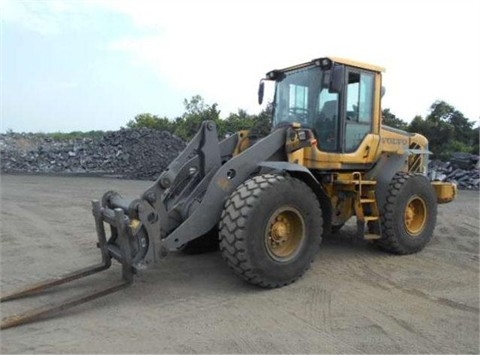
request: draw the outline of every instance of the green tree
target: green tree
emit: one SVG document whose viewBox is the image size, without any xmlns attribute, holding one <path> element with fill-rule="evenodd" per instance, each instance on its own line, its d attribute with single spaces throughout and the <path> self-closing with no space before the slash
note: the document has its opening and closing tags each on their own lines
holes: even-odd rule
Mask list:
<svg viewBox="0 0 480 355">
<path fill-rule="evenodd" d="M 444 101 L 437 101 L 431 105 L 431 111 L 428 117 L 429 120 L 436 123 L 443 122 L 450 124 L 453 128 L 453 138 L 459 142 L 469 145 L 471 142 L 471 133 L 473 125 L 473 122 L 471 122 L 459 111 Z"/>
<path fill-rule="evenodd" d="M 475 136 L 472 129 L 473 125 L 463 114 L 452 106 L 443 101 L 435 101 L 430 108 L 430 112 L 424 119 L 418 115 L 414 118 L 408 127 L 409 132 L 419 133 L 427 137 L 429 141 L 429 148 L 433 153 L 435 158 L 448 159 L 453 152 L 473 152 L 478 151 L 478 147 L 475 147 Z"/>
<path fill-rule="evenodd" d="M 429 133 L 427 125 L 427 123 L 423 118 L 422 116 L 418 115 L 413 118 L 413 119 L 408 126 L 408 131 L 414 133 L 418 133 L 428 137 Z"/>
<path fill-rule="evenodd" d="M 271 132 L 273 123 L 273 105 L 269 103 L 260 113 L 254 117 L 254 122 L 253 129 L 261 136 L 265 136 L 269 134 Z"/>
<path fill-rule="evenodd" d="M 254 126 L 255 122 L 255 116 L 248 114 L 244 109 L 239 109 L 237 113 L 231 113 L 222 123 L 222 133 L 227 134 L 232 134 L 236 132 L 241 130 L 250 129 Z"/>
<path fill-rule="evenodd" d="M 156 115 L 149 113 L 143 113 L 138 115 L 127 123 L 127 128 L 139 128 L 144 127 L 152 129 L 165 130 L 173 133 L 186 140 L 190 140 L 198 131 L 202 122 L 206 120 L 211 120 L 215 122 L 217 126 L 217 130 L 219 139 L 223 139 L 227 134 L 232 134 L 238 131 L 247 129 L 252 130 L 259 136 L 264 136 L 270 133 L 273 114 L 272 106 L 269 106 L 258 114 L 254 115 L 248 114 L 246 110 L 239 109 L 237 113 L 232 113 L 225 119 L 220 119 L 220 111 L 216 103 L 211 105 L 206 103 L 204 99 L 199 95 L 195 95 L 188 100 L 184 99 L 185 112 L 179 117 L 172 121 L 166 117 L 161 118 Z"/>
<path fill-rule="evenodd" d="M 184 99 L 185 112 L 182 116 L 176 119 L 174 133 L 178 136 L 186 140 L 190 140 L 198 131 L 202 122 L 206 120 L 213 120 L 219 129 L 221 127 L 220 112 L 217 107 L 217 104 L 209 105 L 205 103 L 203 98 L 199 95 L 195 95 L 189 100 Z"/>
<path fill-rule="evenodd" d="M 446 159 L 452 153 L 450 147 L 447 149 L 446 143 L 452 141 L 454 131 L 452 126 L 448 123 L 443 121 L 436 121 L 429 116 L 424 119 L 420 116 L 416 116 L 409 125 L 408 130 L 413 133 L 418 133 L 424 135 L 429 141 L 429 150 L 433 153 L 435 158 Z"/>
<path fill-rule="evenodd" d="M 223 130 L 222 133 L 231 134 L 241 130 L 251 130 L 251 133 L 263 137 L 269 134 L 271 130 L 272 126 L 273 112 L 273 106 L 269 105 L 258 114 L 254 115 L 248 114 L 244 109 L 239 109 L 237 113 L 232 113 L 222 122 L 223 126 Z"/>
<path fill-rule="evenodd" d="M 405 130 L 408 128 L 408 124 L 404 121 L 391 112 L 389 108 L 386 108 L 382 110 L 382 124 L 395 128 L 403 130 Z"/>
<path fill-rule="evenodd" d="M 185 114 L 200 114 L 206 110 L 210 107 L 209 105 L 205 104 L 204 100 L 199 94 L 192 96 L 191 100 L 184 99 L 183 103 L 186 111 Z"/>
<path fill-rule="evenodd" d="M 146 128 L 162 130 L 168 131 L 173 133 L 175 129 L 175 123 L 171 121 L 165 117 L 161 118 L 155 115 L 148 113 L 143 113 L 138 115 L 132 120 L 127 123 L 127 128 L 142 128 L 142 127 Z"/>
<path fill-rule="evenodd" d="M 476 128 L 472 130 L 472 148 L 471 153 L 474 154 L 478 155 L 479 153 L 480 144 L 479 139 L 480 141 L 480 136 L 479 127 L 477 126 Z"/>
</svg>

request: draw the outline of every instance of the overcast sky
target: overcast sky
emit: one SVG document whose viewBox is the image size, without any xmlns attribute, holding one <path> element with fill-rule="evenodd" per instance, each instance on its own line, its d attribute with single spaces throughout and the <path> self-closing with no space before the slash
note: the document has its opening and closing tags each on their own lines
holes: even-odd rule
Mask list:
<svg viewBox="0 0 480 355">
<path fill-rule="evenodd" d="M 479 121 L 480 114 L 480 0 L 424 1 L 348 1 L 342 0 L 236 1 L 120 1 L 18 1 L 1 0 L 1 130 L 42 132 L 119 129 L 137 114 L 145 112 L 175 118 L 183 113 L 183 99 L 199 94 L 210 104 L 217 102 L 223 118 L 242 107 L 252 114 L 259 111 L 256 94 L 259 80 L 268 71 L 328 55 L 350 58 L 386 67 L 384 83 L 387 89 L 382 106 L 408 122 L 417 114 L 425 116 L 431 104 L 439 98 L 461 110 L 469 119 Z"/>
</svg>

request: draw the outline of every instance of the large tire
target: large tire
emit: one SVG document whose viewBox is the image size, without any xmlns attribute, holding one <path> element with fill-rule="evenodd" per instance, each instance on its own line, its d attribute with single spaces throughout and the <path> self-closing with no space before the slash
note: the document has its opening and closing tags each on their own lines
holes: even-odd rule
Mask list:
<svg viewBox="0 0 480 355">
<path fill-rule="evenodd" d="M 382 234 L 382 238 L 376 241 L 377 245 L 386 251 L 397 254 L 411 254 L 422 250 L 432 237 L 436 223 L 437 211 L 436 193 L 427 178 L 422 175 L 399 172 L 394 177 L 390 183 L 385 205 L 383 207 L 381 218 Z"/>
<path fill-rule="evenodd" d="M 315 194 L 304 182 L 289 176 L 266 174 L 249 179 L 237 188 L 226 202 L 219 226 L 220 249 L 224 259 L 237 275 L 250 283 L 267 288 L 273 288 L 285 286 L 297 280 L 310 266 L 320 246 L 323 225 L 320 206 Z"/>
</svg>

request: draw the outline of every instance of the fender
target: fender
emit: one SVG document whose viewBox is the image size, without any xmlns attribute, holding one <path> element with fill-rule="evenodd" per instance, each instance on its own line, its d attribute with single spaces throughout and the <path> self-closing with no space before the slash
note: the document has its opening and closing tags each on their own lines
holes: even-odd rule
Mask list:
<svg viewBox="0 0 480 355">
<path fill-rule="evenodd" d="M 381 211 L 383 210 L 388 193 L 388 189 L 393 178 L 398 171 L 408 171 L 408 158 L 409 152 L 407 151 L 402 154 L 392 154 L 384 152 L 378 159 L 375 167 L 366 174 L 366 178 L 372 180 L 376 180 L 377 184 L 375 189 L 375 193 L 377 200 L 377 204 Z"/>
</svg>

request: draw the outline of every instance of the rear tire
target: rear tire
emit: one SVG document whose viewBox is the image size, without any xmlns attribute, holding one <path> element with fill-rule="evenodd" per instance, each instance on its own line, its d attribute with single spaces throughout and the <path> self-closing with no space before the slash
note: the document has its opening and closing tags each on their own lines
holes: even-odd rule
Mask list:
<svg viewBox="0 0 480 355">
<path fill-rule="evenodd" d="M 419 175 L 400 172 L 395 175 L 390 184 L 386 200 L 381 218 L 382 232 L 382 238 L 375 242 L 379 247 L 389 252 L 397 254 L 410 254 L 422 250 L 432 237 L 436 222 L 437 210 L 436 194 L 428 179 L 424 175 Z"/>
<path fill-rule="evenodd" d="M 322 215 L 319 203 L 313 191 L 302 181 L 289 176 L 265 174 L 249 179 L 237 188 L 226 202 L 219 226 L 220 249 L 224 259 L 237 275 L 250 283 L 263 287 L 270 288 L 282 287 L 296 281 L 310 266 L 319 248 L 322 232 Z"/>
</svg>

